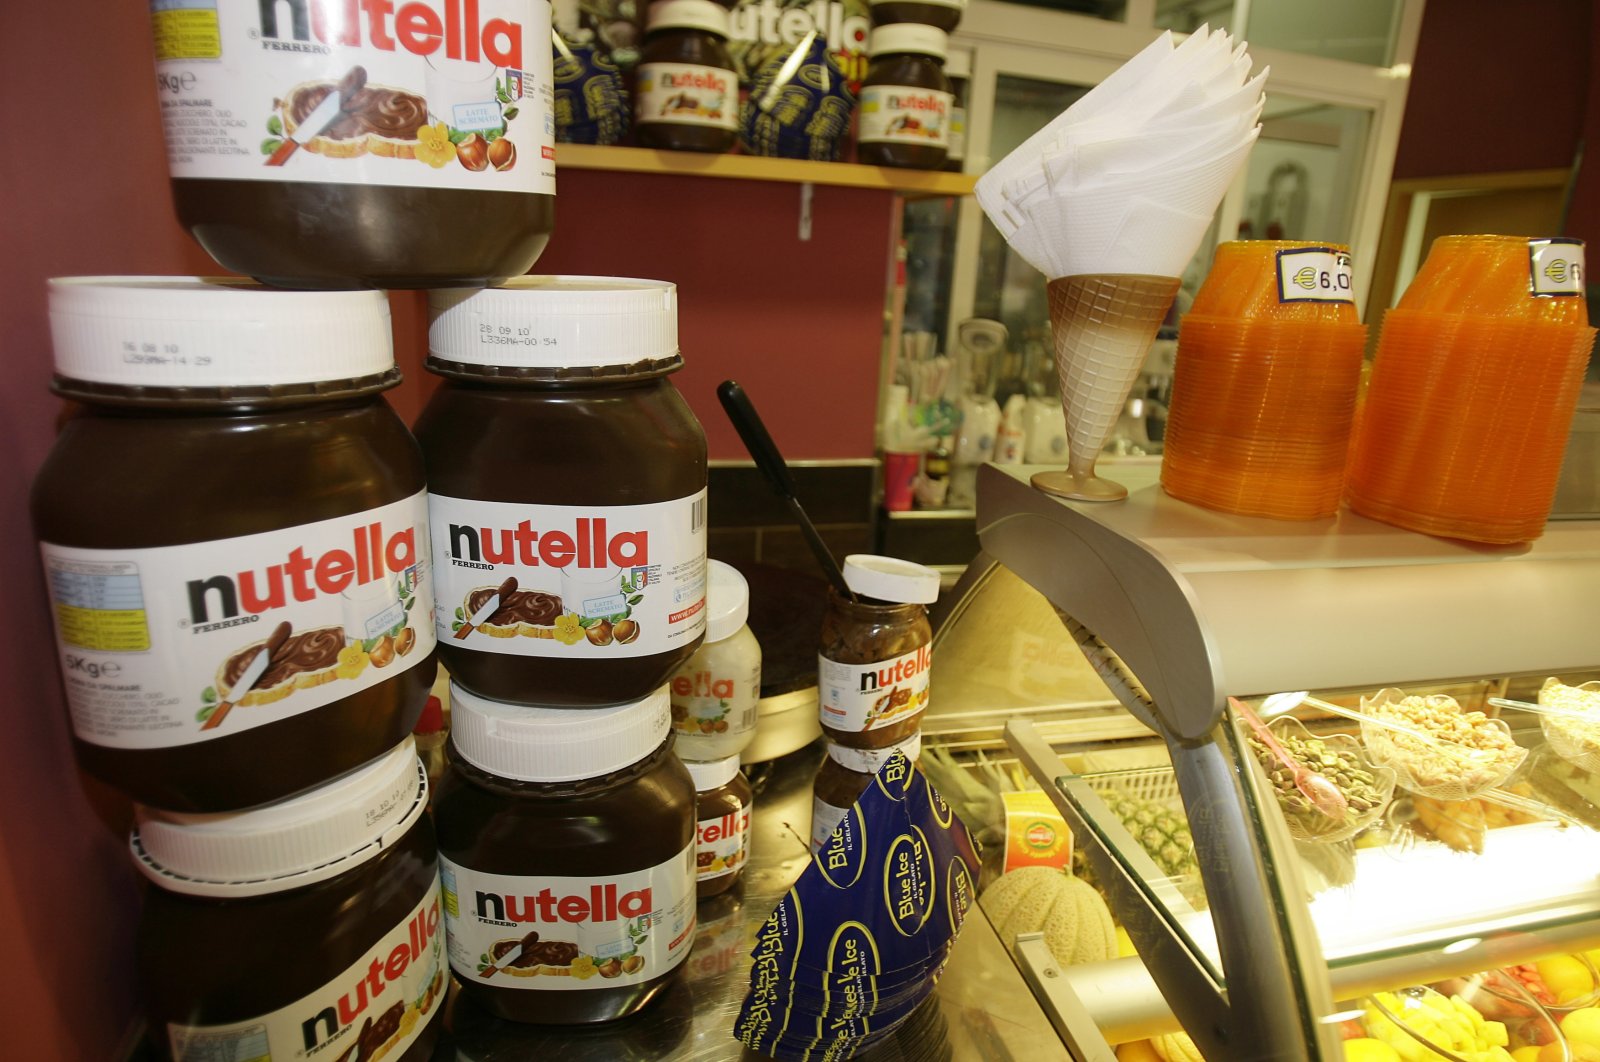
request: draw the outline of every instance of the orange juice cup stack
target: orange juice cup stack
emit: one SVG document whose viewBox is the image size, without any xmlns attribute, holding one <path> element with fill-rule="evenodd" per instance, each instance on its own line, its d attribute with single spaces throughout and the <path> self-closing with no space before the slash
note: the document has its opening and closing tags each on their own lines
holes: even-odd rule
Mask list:
<svg viewBox="0 0 1600 1062">
<path fill-rule="evenodd" d="M 1164 489 L 1174 497 L 1220 511 L 1288 519 L 1331 517 L 1339 506 L 1365 341 L 1350 291 L 1348 249 L 1335 245 L 1285 241 L 1237 241 L 1219 246 L 1210 274 L 1181 326 L 1161 477 Z"/>
<path fill-rule="evenodd" d="M 1507 236 L 1452 236 L 1439 239 L 1397 308 L 1386 315 L 1357 437 L 1352 448 L 1346 495 L 1353 511 L 1414 531 L 1499 545 L 1529 542 L 1541 535 L 1553 501 L 1568 434 L 1594 338 L 1583 297 L 1583 244 Z"/>
</svg>

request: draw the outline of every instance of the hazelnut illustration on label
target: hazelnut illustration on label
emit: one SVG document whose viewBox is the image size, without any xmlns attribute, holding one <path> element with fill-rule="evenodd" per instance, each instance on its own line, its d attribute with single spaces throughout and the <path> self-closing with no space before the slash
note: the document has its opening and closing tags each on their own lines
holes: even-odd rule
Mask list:
<svg viewBox="0 0 1600 1062">
<path fill-rule="evenodd" d="M 705 545 L 704 493 L 667 503 L 587 509 L 479 501 L 434 495 L 430 500 L 436 570 L 441 573 L 441 597 L 454 611 L 439 616 L 438 635 L 473 651 L 545 656 L 638 657 L 667 651 L 698 638 L 705 628 Z"/>
</svg>

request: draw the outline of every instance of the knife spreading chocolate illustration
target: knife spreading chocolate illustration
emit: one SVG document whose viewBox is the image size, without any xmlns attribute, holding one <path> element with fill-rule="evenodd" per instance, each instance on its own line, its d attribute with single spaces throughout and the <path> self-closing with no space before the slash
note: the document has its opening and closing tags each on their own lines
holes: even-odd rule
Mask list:
<svg viewBox="0 0 1600 1062">
<path fill-rule="evenodd" d="M 288 132 L 281 143 L 265 161 L 267 166 L 282 166 L 300 148 L 322 133 L 347 111 L 355 97 L 365 85 L 368 76 L 363 66 L 354 65 L 317 106 L 292 132 Z"/>
<path fill-rule="evenodd" d="M 518 588 L 518 583 L 516 577 L 508 577 L 495 592 L 470 616 L 468 620 L 454 635 L 455 640 L 464 640 L 480 625 L 493 616 Z"/>
<path fill-rule="evenodd" d="M 286 620 L 277 625 L 228 693 L 228 699 L 221 702 L 201 726 L 201 730 L 211 730 L 219 727 L 233 707 L 249 693 L 271 664 L 272 658 L 283 646 L 290 636 L 292 628 Z"/>
</svg>

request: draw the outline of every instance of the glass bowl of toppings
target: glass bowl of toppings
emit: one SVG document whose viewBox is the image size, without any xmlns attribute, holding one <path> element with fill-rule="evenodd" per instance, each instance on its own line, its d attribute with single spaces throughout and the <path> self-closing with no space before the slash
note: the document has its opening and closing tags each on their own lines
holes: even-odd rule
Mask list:
<svg viewBox="0 0 1600 1062">
<path fill-rule="evenodd" d="M 1393 992 L 1379 992 L 1363 1000 L 1361 1024 L 1366 1036 L 1386 1044 L 1403 1062 L 1433 1062 L 1438 1059 L 1453 1062 L 1511 1062 L 1512 1035 L 1505 1022 L 1488 1018 L 1460 994 L 1446 995 L 1427 986 L 1413 986 Z M 1550 1022 L 1552 1035 L 1559 1035 Z"/>
<path fill-rule="evenodd" d="M 1570 686 L 1553 677 L 1546 680 L 1538 695 L 1538 705 L 1564 713 L 1541 715 L 1540 722 L 1545 741 L 1561 758 L 1587 772 L 1600 773 L 1600 681 L 1591 681 L 1578 686 Z"/>
<path fill-rule="evenodd" d="M 1274 720 L 1268 727 L 1285 752 L 1309 770 L 1322 775 L 1339 789 L 1347 804 L 1343 817 L 1333 818 L 1316 809 L 1296 785 L 1292 772 L 1253 732 L 1244 732 L 1249 748 L 1272 783 L 1291 836 L 1300 841 L 1334 843 L 1350 839 L 1379 819 L 1392 796 L 1398 779 L 1394 770 L 1373 764 L 1353 736 L 1339 734 L 1320 736 L 1312 734 L 1299 720 L 1287 716 Z"/>
<path fill-rule="evenodd" d="M 1477 711 L 1464 711 L 1454 698 L 1443 695 L 1407 695 L 1399 689 L 1387 688 L 1361 700 L 1361 739 L 1375 762 L 1393 769 L 1402 788 L 1423 796 L 1446 801 L 1467 800 L 1504 782 L 1522 763 L 1528 751 L 1515 742 L 1508 724 Z"/>
</svg>

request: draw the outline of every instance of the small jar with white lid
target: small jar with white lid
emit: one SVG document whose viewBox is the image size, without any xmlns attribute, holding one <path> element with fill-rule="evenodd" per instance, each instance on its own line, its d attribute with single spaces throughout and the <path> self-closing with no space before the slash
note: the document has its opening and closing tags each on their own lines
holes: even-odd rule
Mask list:
<svg viewBox="0 0 1600 1062">
<path fill-rule="evenodd" d="M 753 789 L 741 770 L 739 755 L 733 754 L 722 759 L 708 762 L 683 761 L 697 789 L 697 891 L 700 899 L 723 894 L 739 881 L 750 852 L 750 835 L 753 806 Z"/>
<path fill-rule="evenodd" d="M 642 146 L 664 149 L 719 153 L 729 151 L 735 145 L 739 104 L 739 76 L 727 46 L 731 26 L 729 11 L 708 0 L 657 0 L 649 5 L 645 21 L 645 41 L 636 71 L 635 94 L 636 135 Z"/>
<path fill-rule="evenodd" d="M 686 761 L 709 761 L 739 754 L 755 737 L 761 681 L 761 647 L 746 623 L 749 610 L 749 586 L 735 567 L 713 559 L 707 562 L 707 599 L 706 638 L 697 651 L 673 676 L 669 685 L 678 756 Z"/>
<path fill-rule="evenodd" d="M 903 22 L 872 28 L 869 37 L 870 64 L 859 95 L 858 161 L 864 164 L 906 168 L 939 169 L 947 157 L 954 96 L 944 70 L 948 34 L 934 26 Z"/>
<path fill-rule="evenodd" d="M 827 753 L 814 781 L 813 815 L 810 838 L 811 848 L 815 852 L 827 841 L 840 821 L 866 790 L 882 767 L 898 751 L 914 764 L 920 756 L 921 734 L 914 734 L 905 741 L 880 749 L 866 750 L 850 749 L 831 742 L 827 742 Z"/>
<path fill-rule="evenodd" d="M 855 599 L 847 599 L 830 587 L 819 645 L 819 708 L 822 731 L 832 742 L 854 749 L 880 749 L 904 740 L 918 730 L 929 700 L 932 631 L 926 608 L 939 594 L 939 574 L 929 567 L 889 557 L 859 554 L 847 556 L 842 573 Z"/>
<path fill-rule="evenodd" d="M 180 814 L 139 807 L 130 843 L 137 867 L 151 880 L 137 934 L 137 976 L 157 1057 L 305 1057 L 308 1047 L 327 1057 L 382 1057 L 400 1062 L 423 1062 L 431 1056 L 448 983 L 434 833 L 426 813 L 429 785 L 410 736 L 381 758 L 318 789 L 280 802 L 236 813 Z"/>
<path fill-rule="evenodd" d="M 692 780 L 672 751 L 666 687 L 636 702 L 600 709 L 533 708 L 490 701 L 453 684 L 449 766 L 434 804 L 451 968 L 472 1002 L 498 1017 L 535 1024 L 570 1025 L 607 1021 L 633 1014 L 661 994 L 676 977 L 693 944 L 696 895 L 695 792 Z"/>
</svg>

